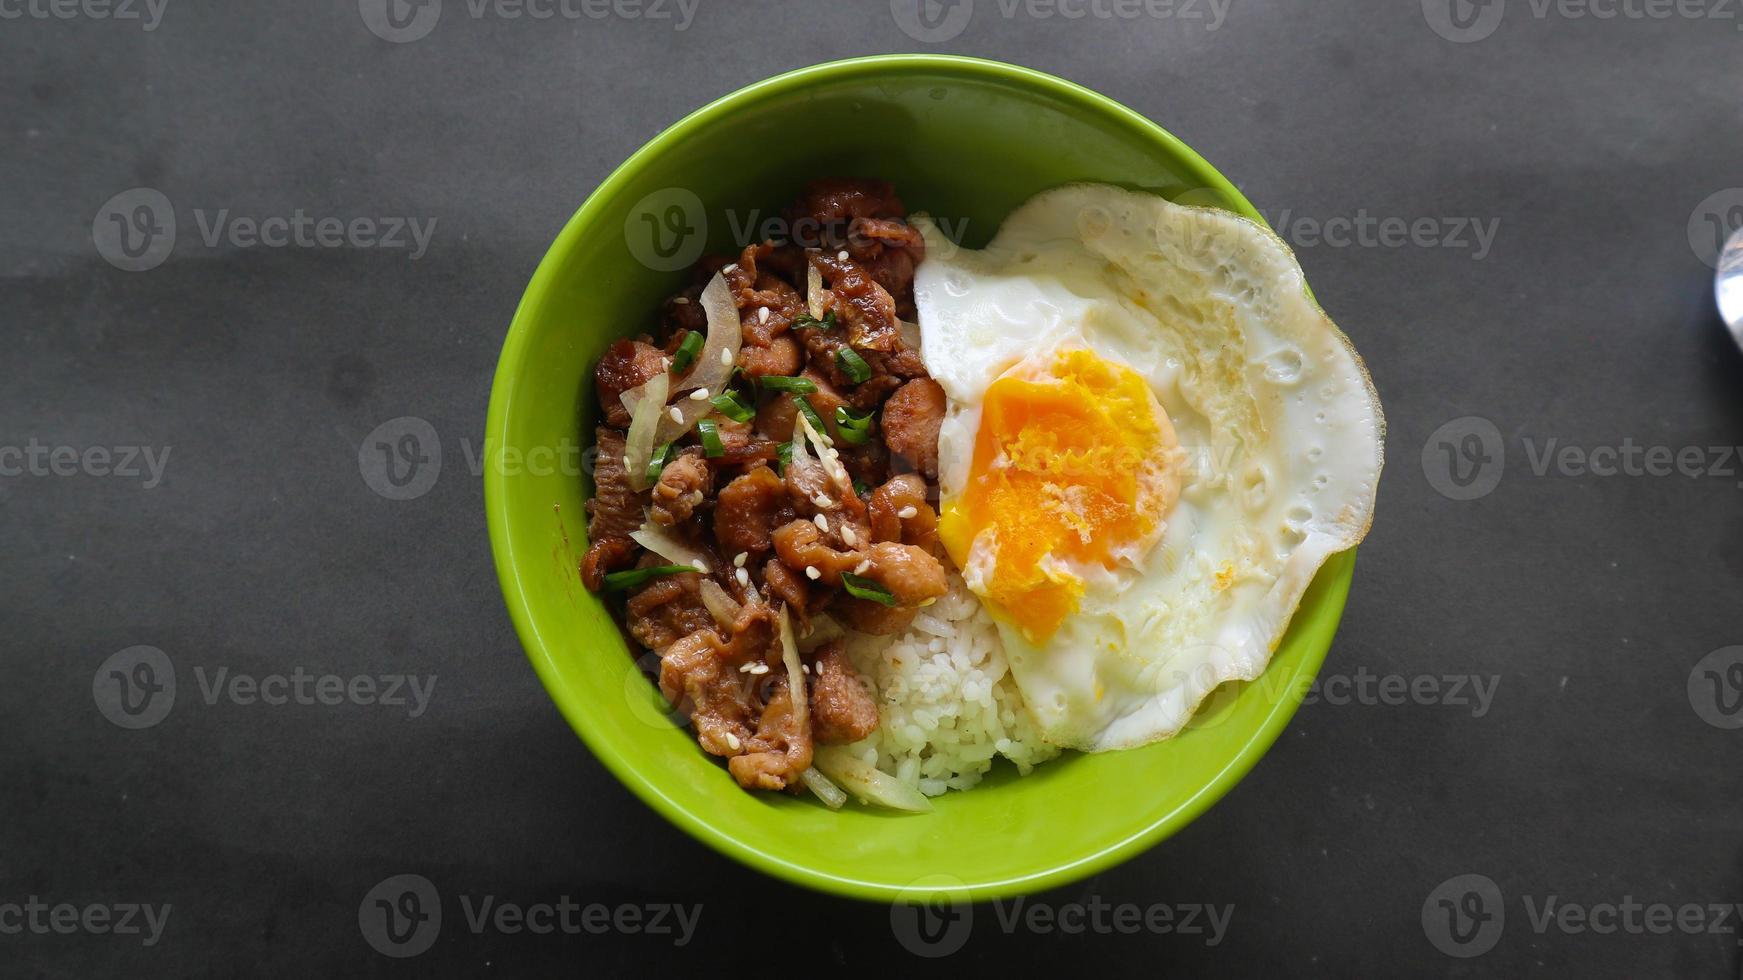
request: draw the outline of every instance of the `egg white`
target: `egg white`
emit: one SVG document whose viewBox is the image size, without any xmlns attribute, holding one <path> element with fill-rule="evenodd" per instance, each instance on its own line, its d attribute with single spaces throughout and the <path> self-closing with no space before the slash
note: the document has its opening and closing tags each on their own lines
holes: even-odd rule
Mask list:
<svg viewBox="0 0 1743 980">
<path fill-rule="evenodd" d="M 1307 294 L 1300 266 L 1279 238 L 1245 218 L 1104 185 L 1071 185 L 1042 193 L 1011 214 L 986 250 L 960 249 L 922 216 L 929 253 L 914 282 L 925 363 L 950 400 L 939 443 L 941 493 L 946 507 L 967 484 L 984 391 L 995 378 L 1024 359 L 1067 346 L 1084 346 L 1137 372 L 1148 382 L 1175 427 L 1183 453 L 1180 497 L 1158 546 L 1129 568 L 1087 570 L 1081 608 L 1039 645 L 1001 619 L 1000 630 L 1011 669 L 1043 737 L 1056 744 L 1092 751 L 1130 747 L 1172 736 L 1186 725 L 1199 703 L 1224 681 L 1256 679 L 1265 669 L 1306 587 L 1327 558 L 1358 543 L 1370 524 L 1382 461 L 1383 419 L 1378 396 L 1349 341 Z"/>
</svg>

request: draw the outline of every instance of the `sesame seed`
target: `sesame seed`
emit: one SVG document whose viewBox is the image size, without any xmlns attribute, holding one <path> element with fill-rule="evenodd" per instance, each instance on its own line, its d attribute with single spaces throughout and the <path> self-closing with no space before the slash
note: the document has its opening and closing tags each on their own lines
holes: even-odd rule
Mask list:
<svg viewBox="0 0 1743 980">
<path fill-rule="evenodd" d="M 821 578 L 821 572 L 814 566 L 806 566 L 805 573 L 810 580 L 817 580 Z"/>
<path fill-rule="evenodd" d="M 844 525 L 841 531 L 841 535 L 845 543 L 851 547 L 857 545 L 857 537 L 852 527 Z"/>
<path fill-rule="evenodd" d="M 763 675 L 769 673 L 770 667 L 765 663 L 756 663 L 750 672 L 754 675 Z"/>
<path fill-rule="evenodd" d="M 680 296 L 673 299 L 674 305 L 688 305 L 691 301 L 686 297 Z"/>
<path fill-rule="evenodd" d="M 699 401 L 704 401 L 708 400 L 710 396 L 710 392 L 708 388 L 704 387 L 694 390 L 689 396 L 692 400 Z"/>
<path fill-rule="evenodd" d="M 629 457 L 626 455 L 622 457 L 622 461 L 625 468 L 628 469 L 632 467 Z"/>
<path fill-rule="evenodd" d="M 737 751 L 741 748 L 741 740 L 734 734 L 730 732 L 726 734 L 726 741 L 728 745 L 732 750 Z"/>
<path fill-rule="evenodd" d="M 734 355 L 729 349 L 723 348 L 721 351 L 720 361 L 723 366 L 732 366 L 734 359 Z"/>
<path fill-rule="evenodd" d="M 738 266 L 735 262 L 722 267 L 720 274 L 725 275 L 737 271 Z"/>
<path fill-rule="evenodd" d="M 863 575 L 871 569 L 872 563 L 870 559 L 866 559 L 861 561 L 855 569 L 854 574 L 859 575 Z"/>
<path fill-rule="evenodd" d="M 837 257 L 838 261 L 846 262 L 849 258 L 849 253 L 845 250 L 838 251 Z"/>
<path fill-rule="evenodd" d="M 822 531 L 827 532 L 829 528 L 827 521 L 824 515 L 820 513 L 815 515 L 813 520 L 816 526 Z"/>
<path fill-rule="evenodd" d="M 709 569 L 705 562 L 700 559 L 695 559 L 690 564 L 703 574 L 709 574 Z"/>
<path fill-rule="evenodd" d="M 748 552 L 741 552 L 734 557 L 734 566 L 737 568 L 744 568 L 748 557 Z"/>
<path fill-rule="evenodd" d="M 741 586 L 748 586 L 750 581 L 747 570 L 741 567 L 735 570 L 735 577 Z"/>
<path fill-rule="evenodd" d="M 738 669 L 742 673 L 749 673 L 756 664 L 746 662 Z"/>
<path fill-rule="evenodd" d="M 765 306 L 758 309 L 758 317 L 759 323 L 766 324 L 770 317 L 770 311 L 768 307 Z"/>
<path fill-rule="evenodd" d="M 897 516 L 902 519 L 911 519 L 917 516 L 918 511 L 916 507 L 911 504 L 900 509 Z"/>
<path fill-rule="evenodd" d="M 809 674 L 810 672 L 810 665 L 802 663 L 801 667 L 802 673 Z"/>
<path fill-rule="evenodd" d="M 674 423 L 682 424 L 684 420 L 681 410 L 677 406 L 672 406 L 669 410 L 668 414 Z"/>
<path fill-rule="evenodd" d="M 832 508 L 836 503 L 826 495 L 819 494 L 813 498 L 813 503 L 820 508 Z"/>
</svg>

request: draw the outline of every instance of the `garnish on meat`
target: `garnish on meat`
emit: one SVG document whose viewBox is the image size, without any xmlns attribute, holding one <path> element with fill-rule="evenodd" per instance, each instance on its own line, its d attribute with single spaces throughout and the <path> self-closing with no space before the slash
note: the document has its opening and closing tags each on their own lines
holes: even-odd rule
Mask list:
<svg viewBox="0 0 1743 980">
<path fill-rule="evenodd" d="M 839 638 L 800 652 L 823 616 L 834 637 L 845 627 L 879 635 L 901 630 L 948 588 L 936 531 L 937 434 L 944 400 L 911 343 L 914 272 L 925 246 L 891 187 L 882 181 L 835 177 L 812 182 L 787 211 L 789 239 L 749 243 L 735 256 L 704 257 L 691 283 L 660 306 L 649 333 L 611 345 L 595 367 L 600 419 L 583 582 L 620 603 L 626 631 L 640 644 L 659 653 L 661 693 L 689 716 L 703 750 L 726 759 L 729 773 L 746 789 L 814 791 L 835 807 L 840 793 L 812 763 L 814 747 L 864 740 L 879 724 L 876 694 L 854 668 Z"/>
</svg>

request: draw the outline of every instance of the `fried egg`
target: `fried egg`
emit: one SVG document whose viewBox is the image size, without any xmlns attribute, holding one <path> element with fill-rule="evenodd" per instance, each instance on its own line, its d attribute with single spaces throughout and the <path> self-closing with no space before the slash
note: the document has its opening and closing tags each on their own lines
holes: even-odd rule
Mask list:
<svg viewBox="0 0 1743 980">
<path fill-rule="evenodd" d="M 949 401 L 939 440 L 942 541 L 967 583 L 994 615 L 1014 678 L 1044 738 L 1056 744 L 1091 751 L 1131 747 L 1172 736 L 1217 685 L 1262 674 L 1306 588 L 1327 558 L 1358 543 L 1369 527 L 1382 460 L 1383 419 L 1377 394 L 1349 341 L 1307 294 L 1301 270 L 1286 246 L 1265 228 L 1238 216 L 1104 185 L 1071 185 L 1041 194 L 1011 214 L 985 250 L 960 249 L 924 218 L 916 218 L 929 250 L 914 282 L 924 361 Z"/>
</svg>

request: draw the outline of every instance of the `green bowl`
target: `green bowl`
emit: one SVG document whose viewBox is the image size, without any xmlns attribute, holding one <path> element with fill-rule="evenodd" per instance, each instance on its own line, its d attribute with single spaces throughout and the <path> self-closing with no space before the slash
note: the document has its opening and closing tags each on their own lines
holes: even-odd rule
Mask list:
<svg viewBox="0 0 1743 980">
<path fill-rule="evenodd" d="M 657 661 L 631 651 L 605 605 L 581 585 L 576 562 L 587 546 L 583 503 L 592 489 L 574 452 L 589 445 L 597 412 L 590 369 L 608 343 L 650 327 L 660 300 L 686 279 L 684 268 L 703 250 L 734 251 L 808 179 L 826 174 L 869 175 L 893 181 L 907 206 L 937 215 L 974 247 L 986 243 L 1003 216 L 1033 193 L 1069 181 L 1103 181 L 1221 206 L 1263 220 L 1236 188 L 1180 141 L 1134 111 L 1080 86 L 1021 67 L 961 57 L 901 55 L 839 61 L 787 73 L 742 89 L 692 113 L 641 148 L 603 182 L 562 230 L 535 273 L 510 327 L 494 382 L 488 418 L 485 496 L 495 561 L 511 616 L 538 675 L 567 719 L 598 758 L 633 792 L 685 832 L 754 868 L 801 885 L 863 899 L 991 899 L 1064 884 L 1128 859 L 1186 825 L 1230 789 L 1278 737 L 1327 652 L 1347 595 L 1355 553 L 1336 555 L 1315 580 L 1263 679 L 1219 691 L 1188 732 L 1138 750 L 1092 755 L 1070 753 L 1020 777 L 1004 762 L 979 787 L 938 799 L 931 815 L 900 816 L 852 805 L 833 813 L 811 798 L 746 793 L 675 721 L 642 670 Z"/>
</svg>

